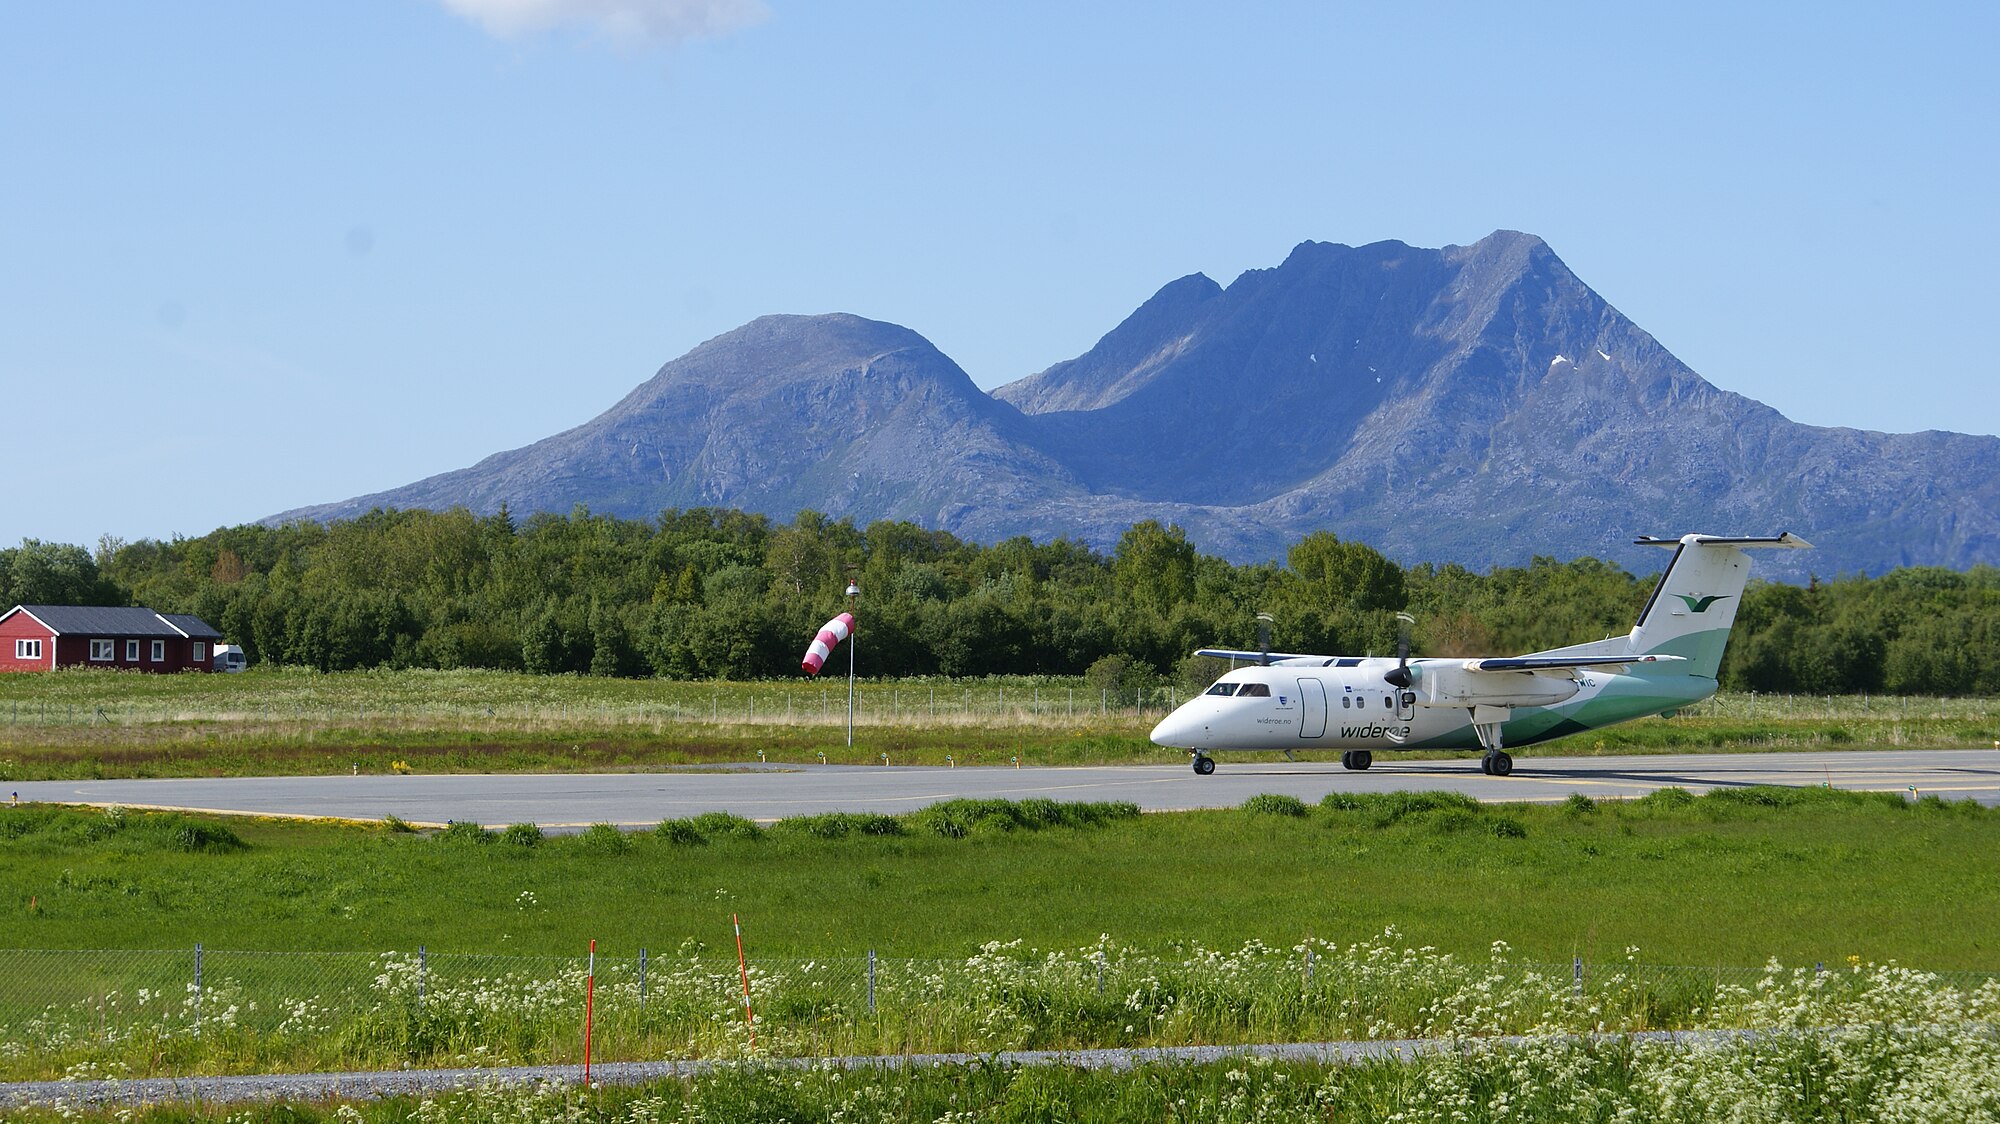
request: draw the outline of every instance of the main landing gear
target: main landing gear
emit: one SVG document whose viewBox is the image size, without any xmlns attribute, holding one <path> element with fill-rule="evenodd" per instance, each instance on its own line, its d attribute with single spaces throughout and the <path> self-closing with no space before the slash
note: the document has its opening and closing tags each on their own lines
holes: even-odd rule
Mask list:
<svg viewBox="0 0 2000 1124">
<path fill-rule="evenodd" d="M 1510 708 L 1492 708 L 1481 706 L 1473 709 L 1473 723 L 1475 731 L 1485 752 L 1481 762 L 1482 773 L 1493 776 L 1507 776 L 1511 774 L 1513 764 L 1511 756 L 1503 750 L 1502 728 L 1510 713 Z"/>
<path fill-rule="evenodd" d="M 1206 776 L 1213 774 L 1216 767 L 1214 760 L 1197 750 L 1193 752 L 1192 768 L 1197 775 Z"/>
<path fill-rule="evenodd" d="M 1372 764 L 1372 752 L 1364 750 L 1352 750 L 1341 753 L 1341 765 L 1348 770 L 1363 771 L 1367 770 Z"/>
</svg>

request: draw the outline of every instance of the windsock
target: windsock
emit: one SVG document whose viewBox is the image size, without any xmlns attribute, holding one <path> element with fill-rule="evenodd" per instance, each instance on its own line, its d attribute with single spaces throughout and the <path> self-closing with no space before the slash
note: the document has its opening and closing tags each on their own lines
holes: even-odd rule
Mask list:
<svg viewBox="0 0 2000 1124">
<path fill-rule="evenodd" d="M 841 641 L 847 639 L 854 629 L 855 619 L 851 613 L 842 613 L 825 624 L 819 631 L 802 660 L 802 668 L 808 675 L 817 675 L 834 647 Z"/>
</svg>

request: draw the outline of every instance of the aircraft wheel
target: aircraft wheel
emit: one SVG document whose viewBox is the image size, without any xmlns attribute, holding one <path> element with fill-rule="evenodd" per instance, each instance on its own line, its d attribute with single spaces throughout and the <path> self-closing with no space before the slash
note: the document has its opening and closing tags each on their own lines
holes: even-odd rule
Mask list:
<svg viewBox="0 0 2000 1124">
<path fill-rule="evenodd" d="M 1354 756 L 1353 751 L 1343 751 L 1340 760 L 1341 764 L 1344 769 L 1352 770 L 1356 768 L 1353 760 Z"/>
<path fill-rule="evenodd" d="M 1372 751 L 1353 751 L 1353 763 L 1350 767 L 1357 770 L 1366 771 L 1372 764 Z"/>
<path fill-rule="evenodd" d="M 1490 756 L 1483 756 L 1480 761 L 1481 772 L 1487 775 L 1492 775 L 1494 771 L 1493 766 L 1493 758 Z"/>
<path fill-rule="evenodd" d="M 1503 751 L 1492 755 L 1489 759 L 1490 763 L 1489 773 L 1496 776 L 1507 776 L 1511 774 L 1513 762 L 1511 756 Z"/>
<path fill-rule="evenodd" d="M 1212 759 L 1204 755 L 1195 755 L 1192 765 L 1193 771 L 1198 775 L 1206 776 L 1212 774 L 1216 768 L 1215 763 Z"/>
</svg>

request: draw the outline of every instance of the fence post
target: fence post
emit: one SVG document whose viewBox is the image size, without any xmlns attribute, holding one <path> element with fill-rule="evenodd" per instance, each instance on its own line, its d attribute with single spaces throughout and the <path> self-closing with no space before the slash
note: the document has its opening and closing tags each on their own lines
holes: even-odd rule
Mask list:
<svg viewBox="0 0 2000 1124">
<path fill-rule="evenodd" d="M 194 995 L 195 1007 L 194 1032 L 196 1037 L 200 1036 L 202 1005 L 203 945 L 200 941 L 195 943 L 194 950 Z"/>
<path fill-rule="evenodd" d="M 1583 963 L 1579 955 L 1573 958 L 1573 991 L 1576 998 L 1581 1001 L 1583 993 Z"/>
<path fill-rule="evenodd" d="M 427 968 L 427 946 L 420 944 L 419 949 L 417 981 L 417 1000 L 419 1007 L 424 1003 Z"/>
<path fill-rule="evenodd" d="M 1106 962 L 1106 956 L 1101 948 L 1097 953 L 1097 992 L 1101 997 L 1104 993 Z"/>
<path fill-rule="evenodd" d="M 1305 977 L 1307 988 L 1311 988 L 1314 982 L 1314 950 L 1309 946 L 1305 953 Z"/>
<path fill-rule="evenodd" d="M 868 950 L 867 961 L 867 970 L 866 987 L 867 1009 L 870 1016 L 874 1015 L 876 1011 L 876 952 L 872 948 Z"/>
<path fill-rule="evenodd" d="M 647 989 L 647 978 L 648 950 L 644 946 L 639 950 L 638 969 L 638 1005 L 640 1017 L 643 1021 Z"/>
</svg>

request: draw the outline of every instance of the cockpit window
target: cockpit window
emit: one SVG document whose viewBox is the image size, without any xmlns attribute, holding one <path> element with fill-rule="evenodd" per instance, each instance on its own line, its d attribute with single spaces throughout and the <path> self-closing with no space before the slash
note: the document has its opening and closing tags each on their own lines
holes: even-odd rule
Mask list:
<svg viewBox="0 0 2000 1124">
<path fill-rule="evenodd" d="M 1268 684 L 1258 683 L 1247 683 L 1242 685 L 1237 697 L 1270 697 L 1271 692 Z"/>
<path fill-rule="evenodd" d="M 1217 682 L 1209 688 L 1206 695 L 1229 696 L 1236 693 L 1239 684 L 1223 682 Z"/>
</svg>

